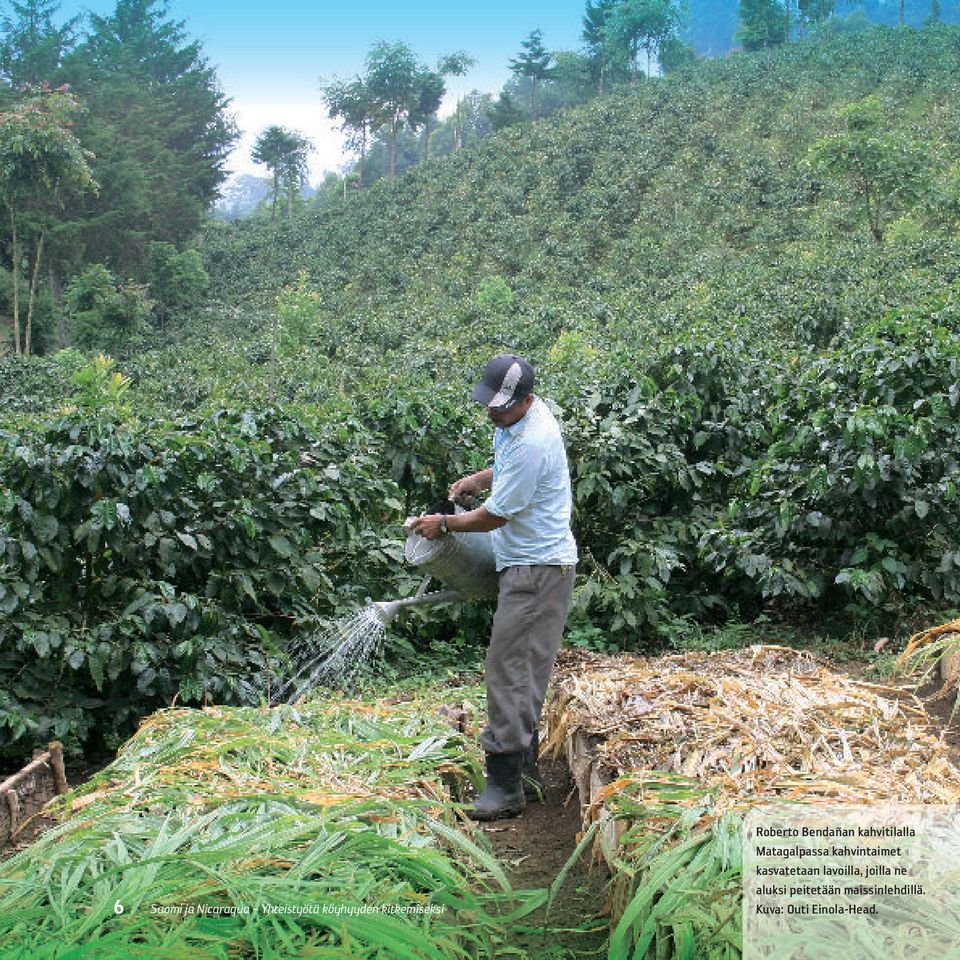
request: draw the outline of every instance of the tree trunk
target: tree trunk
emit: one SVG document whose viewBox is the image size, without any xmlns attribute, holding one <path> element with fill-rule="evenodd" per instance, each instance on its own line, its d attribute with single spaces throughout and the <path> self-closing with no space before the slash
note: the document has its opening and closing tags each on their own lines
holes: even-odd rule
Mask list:
<svg viewBox="0 0 960 960">
<path fill-rule="evenodd" d="M 68 333 L 65 318 L 60 307 L 62 299 L 62 287 L 60 278 L 55 268 L 52 264 L 49 269 L 49 286 L 51 297 L 56 308 L 54 312 L 57 334 L 57 347 L 61 349 L 68 347 Z"/>
<path fill-rule="evenodd" d="M 454 137 L 454 152 L 463 148 L 463 119 L 461 106 L 463 101 L 458 99 L 455 124 Z"/>
<path fill-rule="evenodd" d="M 13 334 L 15 354 L 20 356 L 21 352 L 19 316 L 19 255 L 18 238 L 14 213 L 12 207 L 10 211 L 12 252 L 12 280 L 13 288 L 12 292 L 13 308 Z"/>
<path fill-rule="evenodd" d="M 864 182 L 863 193 L 869 228 L 874 241 L 878 244 L 883 244 L 883 234 L 880 221 L 880 213 L 879 204 L 875 202 L 872 191 L 868 182 Z"/>
<path fill-rule="evenodd" d="M 275 223 L 279 189 L 279 171 L 275 169 L 273 177 L 273 189 L 272 208 L 271 221 Z"/>
<path fill-rule="evenodd" d="M 359 172 L 358 189 L 362 189 L 364 182 L 364 174 L 367 134 L 367 127 L 365 122 L 361 132 L 361 152 L 359 166 Z"/>
<path fill-rule="evenodd" d="M 536 107 L 536 77 L 531 77 L 531 120 L 535 122 L 537 118 Z"/>
<path fill-rule="evenodd" d="M 391 138 L 390 147 L 389 170 L 389 177 L 392 182 L 396 177 L 396 155 L 398 127 L 398 123 L 395 117 L 391 124 Z"/>
<path fill-rule="evenodd" d="M 905 0 L 900 0 L 899 5 L 899 24 L 902 26 L 905 22 Z"/>
<path fill-rule="evenodd" d="M 41 232 L 38 240 L 36 254 L 31 278 L 25 334 L 25 354 L 29 355 L 31 351 L 32 321 L 36 297 L 37 282 L 39 273 L 45 236 L 44 232 Z"/>
<path fill-rule="evenodd" d="M 431 133 L 431 121 L 428 117 L 424 125 L 423 140 L 423 148 L 422 158 L 425 163 L 429 158 L 429 144 Z"/>
</svg>

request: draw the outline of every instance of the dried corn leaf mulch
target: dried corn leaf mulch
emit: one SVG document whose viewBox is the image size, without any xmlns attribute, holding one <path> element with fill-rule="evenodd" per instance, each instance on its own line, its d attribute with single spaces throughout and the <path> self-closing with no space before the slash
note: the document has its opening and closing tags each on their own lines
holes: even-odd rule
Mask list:
<svg viewBox="0 0 960 960">
<path fill-rule="evenodd" d="M 831 671 L 826 661 L 810 653 L 777 646 L 756 646 L 735 651 L 690 653 L 657 658 L 623 655 L 614 657 L 563 650 L 554 673 L 553 694 L 545 710 L 548 727 L 547 749 L 559 749 L 568 735 L 577 731 L 603 739 L 597 748 L 599 760 L 611 779 L 642 771 L 665 771 L 688 776 L 732 799 L 761 801 L 775 798 L 841 800 L 847 802 L 951 803 L 960 799 L 960 771 L 949 761 L 945 744 L 935 733 L 919 699 L 901 688 L 860 682 Z"/>
<path fill-rule="evenodd" d="M 743 948 L 741 922 L 743 812 L 753 804 L 782 800 L 810 803 L 950 803 L 960 799 L 960 771 L 952 765 L 919 700 L 904 689 L 856 681 L 831 671 L 826 662 L 807 652 L 774 646 L 758 646 L 736 651 L 687 654 L 651 659 L 628 655 L 613 657 L 565 650 L 558 659 L 552 695 L 546 707 L 547 749 L 559 750 L 569 735 L 581 733 L 595 743 L 601 771 L 610 781 L 594 794 L 584 816 L 594 830 L 610 817 L 627 827 L 618 837 L 609 910 L 611 921 L 610 960 L 629 958 L 739 960 Z"/>
<path fill-rule="evenodd" d="M 440 815 L 448 803 L 445 787 L 456 796 L 481 779 L 478 762 L 466 739 L 444 721 L 434 701 L 422 698 L 394 703 L 317 699 L 297 707 L 173 709 L 161 710 L 145 719 L 108 768 L 52 806 L 63 815 L 93 804 L 128 810 L 170 805 L 204 808 L 238 798 L 275 796 L 325 806 L 373 796 L 391 800 L 425 803 L 432 815 Z"/>
</svg>

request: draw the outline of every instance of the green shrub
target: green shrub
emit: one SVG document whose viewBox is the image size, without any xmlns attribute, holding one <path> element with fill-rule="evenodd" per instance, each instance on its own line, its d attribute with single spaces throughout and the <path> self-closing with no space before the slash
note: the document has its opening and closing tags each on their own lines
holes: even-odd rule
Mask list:
<svg viewBox="0 0 960 960">
<path fill-rule="evenodd" d="M 483 279 L 477 287 L 474 299 L 477 307 L 486 312 L 501 313 L 509 310 L 514 302 L 514 294 L 510 286 L 502 276 L 494 275 Z"/>
<path fill-rule="evenodd" d="M 71 339 L 79 347 L 89 350 L 102 350 L 112 355 L 121 356 L 137 348 L 150 330 L 148 321 L 152 314 L 153 303 L 147 297 L 145 287 L 130 281 L 121 284 L 111 271 L 103 264 L 93 264 L 72 280 L 64 293 L 64 311 L 68 321 Z"/>
<path fill-rule="evenodd" d="M 161 322 L 184 320 L 203 305 L 210 285 L 210 278 L 204 267 L 200 253 L 194 249 L 179 251 L 173 244 L 165 242 L 155 242 L 150 244 L 148 270 L 149 293 L 156 305 L 156 313 Z"/>
<path fill-rule="evenodd" d="M 396 553 L 385 552 L 379 531 L 397 508 L 394 485 L 379 475 L 370 452 L 370 438 L 349 424 L 319 437 L 280 410 L 222 412 L 205 419 L 145 422 L 117 420 L 117 411 L 100 406 L 14 432 L 0 431 L 0 743 L 0 752 L 19 751 L 54 735 L 75 744 L 96 734 L 112 741 L 125 735 L 138 717 L 173 698 L 195 703 L 208 694 L 221 702 L 255 700 L 258 680 L 278 639 L 296 629 L 296 623 L 334 615 L 380 589 L 398 567 Z M 308 450 L 315 466 L 300 463 Z"/>
</svg>

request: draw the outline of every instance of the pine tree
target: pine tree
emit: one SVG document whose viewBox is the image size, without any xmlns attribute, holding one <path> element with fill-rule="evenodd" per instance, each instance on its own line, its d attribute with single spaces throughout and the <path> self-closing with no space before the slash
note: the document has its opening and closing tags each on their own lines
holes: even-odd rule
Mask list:
<svg viewBox="0 0 960 960">
<path fill-rule="evenodd" d="M 616 70 L 616 51 L 611 48 L 607 28 L 610 16 L 621 0 L 588 0 L 583 20 L 582 38 L 586 47 L 594 75 L 598 81 L 599 93 L 603 94 L 611 72 Z"/>
<path fill-rule="evenodd" d="M 506 90 L 502 90 L 497 100 L 487 109 L 487 115 L 495 130 L 499 130 L 522 121 L 524 117 L 523 109 L 515 103 Z"/>
<path fill-rule="evenodd" d="M 552 75 L 553 54 L 547 51 L 542 42 L 543 34 L 539 28 L 530 33 L 526 39 L 521 42 L 522 52 L 510 61 L 510 69 L 517 77 L 526 77 L 531 81 L 530 94 L 530 118 L 535 121 L 537 117 L 536 92 L 538 82 L 543 82 L 550 79 Z"/>
<path fill-rule="evenodd" d="M 91 15 L 91 33 L 64 63 L 64 74 L 88 106 L 88 112 L 77 126 L 79 139 L 95 154 L 94 173 L 101 186 L 100 198 L 75 209 L 76 225 L 87 259 L 108 262 L 117 273 L 138 274 L 145 268 L 150 240 L 180 243 L 195 233 L 226 175 L 223 165 L 238 133 L 225 113 L 228 102 L 220 90 L 215 73 L 203 57 L 199 43 L 186 38 L 182 22 L 169 21 L 167 0 L 119 0 L 113 15 Z"/>
<path fill-rule="evenodd" d="M 54 86 L 59 84 L 62 61 L 74 44 L 78 18 L 73 18 L 60 27 L 53 22 L 60 5 L 56 0 L 10 0 L 9 5 L 13 15 L 6 15 L 0 23 L 3 39 L 0 49 L 0 74 L 16 89 L 26 86 L 38 86 L 44 83 Z"/>
</svg>

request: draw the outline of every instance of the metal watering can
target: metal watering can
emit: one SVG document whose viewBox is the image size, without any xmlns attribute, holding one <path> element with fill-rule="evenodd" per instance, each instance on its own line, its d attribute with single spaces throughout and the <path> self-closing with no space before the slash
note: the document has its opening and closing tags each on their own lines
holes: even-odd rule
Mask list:
<svg viewBox="0 0 960 960">
<path fill-rule="evenodd" d="M 414 596 L 398 600 L 375 602 L 371 605 L 387 626 L 407 607 L 485 599 L 496 595 L 499 586 L 490 532 L 468 533 L 451 532 L 435 540 L 429 540 L 409 529 L 414 518 L 408 518 L 404 525 L 407 535 L 404 553 L 407 562 L 427 574 Z M 446 589 L 425 592 L 432 577 L 436 577 Z M 456 513 L 465 512 L 458 506 Z"/>
</svg>

